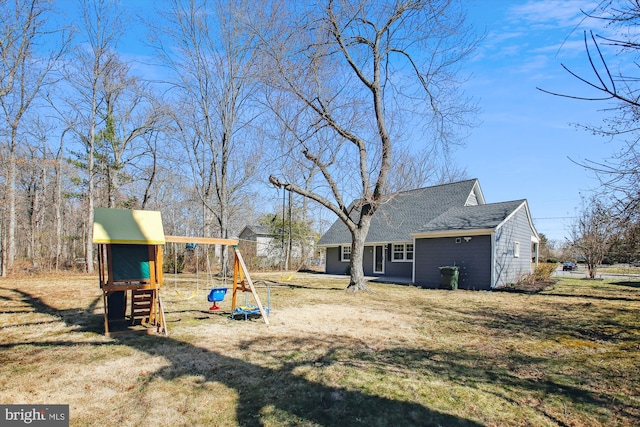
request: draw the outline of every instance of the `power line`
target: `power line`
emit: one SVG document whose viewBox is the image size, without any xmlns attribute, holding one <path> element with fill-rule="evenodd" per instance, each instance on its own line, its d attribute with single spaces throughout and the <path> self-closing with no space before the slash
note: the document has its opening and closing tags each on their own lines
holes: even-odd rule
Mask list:
<svg viewBox="0 0 640 427">
<path fill-rule="evenodd" d="M 537 218 L 533 218 L 533 220 L 546 220 L 565 219 L 573 219 L 578 218 L 575 216 L 567 216 L 563 217 L 551 217 Z"/>
</svg>

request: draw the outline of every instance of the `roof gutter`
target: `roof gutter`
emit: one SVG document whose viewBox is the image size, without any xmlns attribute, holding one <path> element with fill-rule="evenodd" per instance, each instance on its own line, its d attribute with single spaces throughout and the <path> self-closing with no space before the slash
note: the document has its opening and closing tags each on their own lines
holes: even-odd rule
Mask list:
<svg viewBox="0 0 640 427">
<path fill-rule="evenodd" d="M 471 236 L 488 235 L 492 234 L 496 230 L 492 228 L 486 229 L 460 230 L 450 230 L 442 231 L 426 232 L 412 233 L 411 235 L 414 239 L 425 238 L 435 238 L 458 237 Z"/>
<path fill-rule="evenodd" d="M 375 246 L 393 244 L 403 244 L 412 243 L 412 240 L 396 240 L 392 241 L 374 242 L 365 241 L 364 246 Z M 342 243 L 326 243 L 322 244 L 318 243 L 315 245 L 318 247 L 324 247 L 328 248 L 333 247 L 338 247 L 352 244 L 352 242 L 346 242 Z"/>
</svg>

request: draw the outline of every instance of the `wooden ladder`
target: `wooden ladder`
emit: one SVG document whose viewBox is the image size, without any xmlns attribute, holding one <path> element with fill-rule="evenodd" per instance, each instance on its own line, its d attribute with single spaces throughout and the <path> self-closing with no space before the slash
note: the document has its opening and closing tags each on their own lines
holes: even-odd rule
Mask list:
<svg viewBox="0 0 640 427">
<path fill-rule="evenodd" d="M 139 290 L 136 289 L 132 290 L 131 313 L 131 324 L 153 323 L 155 316 L 154 304 L 156 291 L 152 289 L 145 289 Z"/>
</svg>

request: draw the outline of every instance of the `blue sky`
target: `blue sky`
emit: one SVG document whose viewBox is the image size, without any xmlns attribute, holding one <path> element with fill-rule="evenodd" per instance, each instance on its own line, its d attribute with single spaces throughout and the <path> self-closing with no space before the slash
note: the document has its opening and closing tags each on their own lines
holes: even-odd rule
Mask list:
<svg viewBox="0 0 640 427">
<path fill-rule="evenodd" d="M 610 157 L 615 149 L 614 145 L 573 125 L 577 123 L 601 123 L 603 104 L 560 98 L 538 91 L 536 87 L 579 95 L 585 94 L 586 88 L 561 68 L 561 63 L 586 76 L 590 76 L 582 37 L 584 29 L 596 29 L 593 22 L 585 22 L 580 9 L 591 10 L 598 2 L 589 0 L 469 0 L 464 3 L 469 9 L 469 23 L 487 35 L 473 59 L 465 65 L 463 72 L 471 74 L 466 86 L 467 94 L 475 98 L 482 111 L 479 117 L 480 125 L 472 130 L 464 145 L 454 153 L 460 167 L 465 168 L 469 177 L 479 178 L 487 203 L 527 198 L 536 228 L 550 239 L 564 241 L 581 202 L 580 197 L 599 186 L 593 174 L 571 161 L 591 160 L 598 161 Z M 130 30 L 118 46 L 123 57 L 132 59 L 134 72 L 138 66 L 149 71 L 146 66 L 134 61 L 144 58 L 141 47 L 143 34 Z M 127 4 L 132 16 L 140 14 L 148 18 L 148 8 L 161 9 L 162 0 L 131 0 Z M 58 0 L 63 4 L 76 3 L 70 0 Z"/>
<path fill-rule="evenodd" d="M 591 76 L 583 42 L 583 29 L 596 29 L 593 22 L 583 22 L 581 10 L 595 7 L 594 1 L 550 0 L 477 0 L 470 5 L 469 21 L 479 29 L 486 30 L 487 35 L 476 56 L 468 65 L 472 75 L 467 84 L 467 93 L 477 99 L 482 110 L 479 126 L 472 130 L 465 146 L 456 152 L 456 158 L 472 177 L 479 179 L 488 203 L 524 198 L 528 200 L 536 228 L 548 238 L 563 241 L 581 204 L 580 195 L 599 187 L 593 174 L 571 161 L 591 160 L 599 161 L 612 155 L 615 146 L 602 138 L 575 127 L 573 123 L 598 123 L 602 121 L 604 104 L 556 97 L 539 91 L 536 87 L 576 95 L 588 94 L 584 86 L 562 69 L 561 62 L 585 76 Z"/>
</svg>

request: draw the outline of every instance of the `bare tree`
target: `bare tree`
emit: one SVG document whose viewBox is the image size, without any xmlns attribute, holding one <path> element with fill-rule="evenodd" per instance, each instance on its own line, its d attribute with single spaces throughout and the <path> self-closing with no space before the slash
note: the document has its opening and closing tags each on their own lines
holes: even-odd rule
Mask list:
<svg viewBox="0 0 640 427">
<path fill-rule="evenodd" d="M 392 171 L 389 175 L 389 192 L 394 193 L 432 185 L 436 185 L 450 183 L 470 178 L 465 170 L 457 166 L 450 152 L 438 153 L 433 153 L 428 148 L 418 152 L 410 147 L 401 147 L 396 151 L 395 160 Z"/>
<path fill-rule="evenodd" d="M 57 271 L 60 267 L 60 264 L 63 251 L 63 205 L 64 201 L 63 192 L 63 171 L 64 149 L 64 136 L 69 129 L 67 128 L 61 133 L 58 147 L 54 150 L 52 149 L 55 160 L 54 165 L 54 172 L 55 178 L 53 195 L 54 203 L 54 227 L 55 239 L 54 260 L 54 266 Z"/>
<path fill-rule="evenodd" d="M 194 0 L 182 1 L 174 0 L 166 16 L 167 27 L 155 30 L 159 35 L 155 38 L 159 56 L 175 74 L 169 83 L 174 89 L 171 94 L 176 109 L 175 114 L 179 137 L 188 156 L 195 188 L 203 208 L 203 235 L 216 234 L 222 238 L 229 238 L 234 199 L 238 199 L 254 175 L 260 153 L 251 132 L 251 121 L 256 113 L 252 105 L 255 82 L 253 75 L 255 64 L 252 38 L 239 24 L 238 15 L 250 13 L 255 2 L 216 0 Z M 227 267 L 227 248 L 223 247 L 222 266 Z"/>
<path fill-rule="evenodd" d="M 272 184 L 312 199 L 333 212 L 348 227 L 352 237 L 349 290 L 366 290 L 362 261 L 365 242 L 372 216 L 389 195 L 389 175 L 395 165 L 394 152 L 411 143 L 421 147 L 447 147 L 459 141 L 457 130 L 468 124 L 467 119 L 476 107 L 459 92 L 458 66 L 474 51 L 477 41 L 464 26 L 463 11 L 455 1 L 342 1 L 326 0 L 313 7 L 293 3 L 275 5 L 273 14 L 267 17 L 255 15 L 251 25 L 261 37 L 261 50 L 269 74 L 265 76 L 266 92 L 284 92 L 295 104 L 287 104 L 285 109 L 297 117 L 300 129 L 306 129 L 305 135 L 294 138 L 296 145 L 287 150 L 288 157 L 318 170 L 321 180 L 308 187 L 297 177 L 274 172 L 270 178 Z M 275 117 L 282 119 L 283 111 L 276 111 Z M 409 127 L 421 137 L 410 136 Z"/>
<path fill-rule="evenodd" d="M 589 159 L 575 162 L 595 172 L 605 191 L 618 197 L 617 206 L 611 211 L 618 214 L 621 220 L 629 224 L 636 224 L 640 216 L 640 153 L 637 148 L 640 137 L 640 77 L 637 60 L 640 49 L 640 38 L 636 30 L 640 20 L 640 3 L 636 0 L 601 0 L 594 9 L 583 11 L 584 21 L 599 24 L 604 35 L 588 31 L 583 34 L 584 48 L 591 73 L 579 73 L 563 63 L 562 68 L 584 85 L 583 94 L 574 94 L 542 89 L 538 90 L 554 95 L 577 100 L 596 102 L 603 105 L 606 115 L 602 123 L 583 123 L 578 125 L 594 134 L 602 136 L 618 144 L 620 148 L 610 159 Z"/>
<path fill-rule="evenodd" d="M 149 85 L 141 82 L 139 78 L 130 75 L 130 66 L 113 57 L 110 66 L 106 68 L 101 82 L 104 107 L 100 112 L 104 125 L 98 133 L 96 143 L 97 176 L 101 181 L 101 187 L 107 207 L 137 207 L 138 195 L 130 192 L 126 194 L 122 191 L 125 186 L 139 180 L 153 179 L 153 173 L 139 176 L 138 172 L 154 162 L 154 146 L 149 143 L 148 137 L 159 132 L 158 126 L 166 119 L 165 109 L 151 99 Z M 147 184 L 143 197 L 149 197 Z"/>
<path fill-rule="evenodd" d="M 0 114 L 2 114 L 2 125 L 6 131 L 6 139 L 4 145 L 7 152 L 7 164 L 8 168 L 6 188 L 8 211 L 6 216 L 8 220 L 6 236 L 6 253 L 2 251 L 3 262 L 6 256 L 6 267 L 11 269 L 16 255 L 15 237 L 16 233 L 16 202 L 17 150 L 23 142 L 20 130 L 25 116 L 44 86 L 50 83 L 51 72 L 68 45 L 63 32 L 59 43 L 49 44 L 49 50 L 42 49 L 39 45 L 45 37 L 51 37 L 57 33 L 46 28 L 46 17 L 51 11 L 48 3 L 42 0 L 16 1 L 0 1 L 0 16 L 4 17 L 0 29 Z M 2 269 L 2 276 L 6 275 L 6 268 Z"/>
<path fill-rule="evenodd" d="M 586 202 L 583 200 L 583 207 L 571 229 L 571 243 L 573 248 L 579 255 L 583 257 L 587 265 L 589 277 L 593 279 L 596 278 L 597 268 L 601 264 L 611 245 L 615 230 L 615 221 L 612 216 L 610 211 L 597 197 L 593 197 Z"/>
<path fill-rule="evenodd" d="M 25 146 L 19 162 L 20 168 L 19 176 L 21 205 L 20 216 L 23 220 L 24 235 L 26 239 L 27 257 L 31 260 L 33 268 L 50 267 L 55 260 L 56 249 L 47 243 L 59 237 L 55 235 L 55 229 L 52 225 L 55 199 L 55 172 L 58 167 L 58 162 L 49 146 L 49 140 L 55 129 L 54 123 L 46 120 L 41 113 L 34 116 L 34 122 L 29 124 L 27 134 L 29 141 Z M 55 254 L 52 259 L 51 254 Z"/>
<path fill-rule="evenodd" d="M 67 124 L 82 147 L 81 151 L 76 153 L 79 160 L 76 165 L 86 170 L 86 203 L 85 207 L 87 215 L 85 248 L 86 272 L 93 273 L 93 234 L 92 227 L 96 194 L 95 183 L 97 138 L 100 126 L 104 125 L 106 117 L 105 108 L 107 95 L 102 84 L 109 81 L 107 75 L 117 61 L 117 57 L 114 50 L 124 28 L 122 11 L 118 10 L 115 4 L 106 0 L 78 0 L 82 16 L 80 32 L 82 44 L 78 45 L 73 60 L 65 69 L 67 81 L 71 88 L 65 99 L 68 109 L 66 113 Z"/>
</svg>

